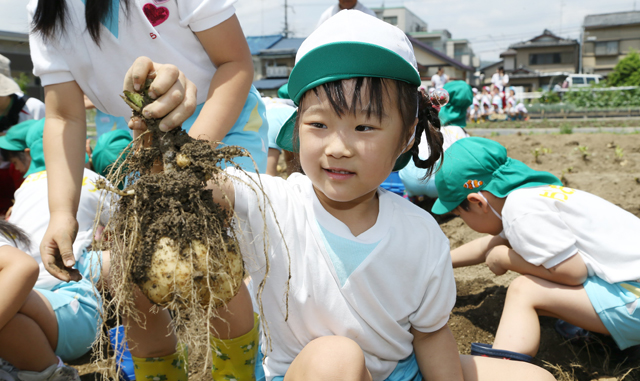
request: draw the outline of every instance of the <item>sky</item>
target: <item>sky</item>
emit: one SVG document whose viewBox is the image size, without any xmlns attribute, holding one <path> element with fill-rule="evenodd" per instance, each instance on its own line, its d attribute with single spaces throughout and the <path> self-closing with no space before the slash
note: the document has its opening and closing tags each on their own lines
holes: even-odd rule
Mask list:
<svg viewBox="0 0 640 381">
<path fill-rule="evenodd" d="M 542 33 L 545 28 L 562 37 L 569 38 L 579 38 L 584 15 L 636 10 L 640 10 L 640 0 L 516 0 L 512 1 L 498 0 L 359 0 L 366 6 L 371 8 L 384 6 L 389 7 L 405 6 L 415 14 L 427 22 L 429 31 L 439 29 L 448 29 L 454 39 L 468 39 L 475 53 L 483 61 L 497 61 L 501 52 L 507 49 L 510 44 L 530 39 Z M 239 0 L 235 3 L 237 14 L 246 36 L 277 34 L 284 30 L 284 0 Z M 288 10 L 289 30 L 293 32 L 293 37 L 306 37 L 312 32 L 321 13 L 330 6 L 337 3 L 337 0 L 288 0 Z M 0 0 L 0 30 L 26 33 L 28 29 L 25 7 L 29 0 Z"/>
</svg>

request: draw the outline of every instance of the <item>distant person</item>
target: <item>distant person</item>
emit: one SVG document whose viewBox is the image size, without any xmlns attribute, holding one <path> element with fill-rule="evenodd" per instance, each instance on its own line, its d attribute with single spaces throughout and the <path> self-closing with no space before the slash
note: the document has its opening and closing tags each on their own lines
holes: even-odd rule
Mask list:
<svg viewBox="0 0 640 381">
<path fill-rule="evenodd" d="M 23 94 L 18 84 L 11 78 L 10 64 L 10 60 L 0 54 L 0 133 L 4 132 L 12 126 L 21 122 L 32 119 L 42 119 L 45 115 L 45 104 L 36 98 L 31 98 Z"/>
<path fill-rule="evenodd" d="M 128 126 L 128 122 L 126 118 L 112 115 L 103 112 L 95 107 L 95 106 L 86 95 L 84 97 L 85 109 L 96 109 L 96 114 L 94 120 L 96 127 L 96 139 L 100 138 L 104 134 L 111 131 L 118 130 L 122 130 L 130 132 L 132 131 Z"/>
<path fill-rule="evenodd" d="M 339 12 L 343 10 L 357 10 L 365 13 L 374 17 L 377 17 L 375 13 L 357 0 L 339 0 L 338 4 L 333 5 L 323 12 L 316 26 L 316 28 L 318 27 L 327 20 Z"/>
<path fill-rule="evenodd" d="M 446 83 L 447 83 L 449 79 L 447 75 L 444 72 L 444 68 L 442 67 L 438 67 L 437 73 L 431 77 L 432 86 L 435 88 L 443 88 Z"/>
<path fill-rule="evenodd" d="M 493 74 L 491 81 L 492 85 L 496 86 L 500 91 L 501 92 L 503 92 L 505 87 L 508 86 L 509 82 L 509 75 L 505 74 L 503 66 L 500 66 L 497 71 L 497 72 Z"/>
<path fill-rule="evenodd" d="M 529 119 L 528 115 L 528 111 L 522 102 L 517 102 L 515 95 L 515 89 L 511 86 L 509 89 L 509 94 L 507 98 L 506 106 L 505 111 L 510 119 L 513 120 L 519 119 L 520 120 L 527 120 Z"/>
<path fill-rule="evenodd" d="M 278 161 L 283 150 L 276 142 L 277 137 L 282 127 L 296 110 L 296 108 L 291 106 L 287 101 L 293 102 L 287 99 L 273 98 L 262 98 L 266 108 L 266 115 L 269 126 L 269 143 L 266 174 L 273 176 L 278 176 Z"/>
</svg>

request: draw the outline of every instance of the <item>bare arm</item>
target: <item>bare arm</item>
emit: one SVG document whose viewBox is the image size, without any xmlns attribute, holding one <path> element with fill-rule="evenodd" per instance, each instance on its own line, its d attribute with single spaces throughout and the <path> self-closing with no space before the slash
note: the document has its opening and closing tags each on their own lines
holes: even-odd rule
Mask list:
<svg viewBox="0 0 640 381">
<path fill-rule="evenodd" d="M 492 249 L 487 256 L 486 262 L 489 268 L 497 275 L 502 275 L 508 270 L 514 271 L 523 274 L 533 275 L 550 281 L 570 286 L 582 285 L 588 276 L 588 272 L 585 264 L 580 255 L 577 253 L 568 259 L 553 267 L 548 269 L 543 266 L 536 266 L 526 261 L 515 251 L 505 246 L 499 246 Z"/>
<path fill-rule="evenodd" d="M 50 222 L 40 246 L 41 257 L 46 268 L 53 276 L 65 281 L 80 280 L 81 276 L 77 270 L 71 268 L 75 263 L 72 246 L 76 236 L 78 227 L 76 216 L 80 195 L 84 164 L 86 125 L 83 93 L 75 81 L 46 86 L 45 93 L 46 114 L 43 144 L 48 176 Z"/>
<path fill-rule="evenodd" d="M 277 169 L 280 152 L 278 149 L 270 148 L 268 149 L 267 168 L 266 173 L 269 175 L 273 176 L 277 176 L 278 175 L 278 171 Z"/>
<path fill-rule="evenodd" d="M 424 378 L 429 381 L 440 380 L 463 380 L 463 374 L 456 342 L 448 326 L 447 324 L 435 332 L 427 333 L 421 332 L 411 327 L 411 332 L 414 336 L 413 345 L 419 368 Z"/>
<path fill-rule="evenodd" d="M 508 245 L 508 241 L 498 236 L 487 235 L 467 243 L 451 251 L 452 262 L 454 268 L 476 265 L 485 262 L 487 252 L 494 247 L 501 245 Z"/>
<path fill-rule="evenodd" d="M 196 34 L 217 69 L 211 81 L 208 95 L 201 112 L 189 132 L 191 137 L 216 141 L 220 141 L 225 137 L 237 120 L 245 104 L 253 79 L 253 67 L 251 55 L 245 38 L 236 16 L 235 15 L 222 23 L 214 27 Z"/>
</svg>

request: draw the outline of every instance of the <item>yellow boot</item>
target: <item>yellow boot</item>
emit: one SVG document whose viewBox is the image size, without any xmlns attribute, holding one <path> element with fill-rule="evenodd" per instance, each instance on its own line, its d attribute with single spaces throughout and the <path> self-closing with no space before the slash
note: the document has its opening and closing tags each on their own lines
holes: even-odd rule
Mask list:
<svg viewBox="0 0 640 381">
<path fill-rule="evenodd" d="M 163 357 L 140 358 L 132 356 L 134 367 L 134 372 L 137 380 L 142 381 L 188 381 L 188 367 L 187 358 L 188 354 L 186 346 L 179 344 L 176 353 Z"/>
<path fill-rule="evenodd" d="M 213 352 L 212 361 L 212 374 L 213 380 L 238 381 L 255 381 L 255 364 L 258 347 L 259 337 L 259 320 L 258 315 L 254 313 L 254 326 L 252 330 L 246 334 L 235 339 L 222 340 L 214 337 L 210 337 Z"/>
</svg>

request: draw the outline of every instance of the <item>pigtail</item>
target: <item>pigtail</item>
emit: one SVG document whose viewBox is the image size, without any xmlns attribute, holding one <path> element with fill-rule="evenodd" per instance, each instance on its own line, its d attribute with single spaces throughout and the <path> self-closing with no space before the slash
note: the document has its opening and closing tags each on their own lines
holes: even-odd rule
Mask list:
<svg viewBox="0 0 640 381">
<path fill-rule="evenodd" d="M 444 156 L 443 141 L 443 137 L 441 131 L 441 125 L 438 115 L 438 111 L 431 102 L 428 95 L 419 89 L 418 94 L 419 99 L 418 120 L 415 133 L 415 141 L 410 151 L 411 151 L 414 162 L 417 168 L 427 169 L 424 179 L 429 178 L 439 168 L 434 168 L 436 163 L 441 162 Z M 425 161 L 419 158 L 419 146 L 424 133 L 426 137 L 429 148 L 430 155 Z"/>
<path fill-rule="evenodd" d="M 0 220 L 0 235 L 12 241 L 15 245 L 22 244 L 30 248 L 30 239 L 24 231 L 13 224 L 9 222 L 4 220 Z"/>
</svg>

